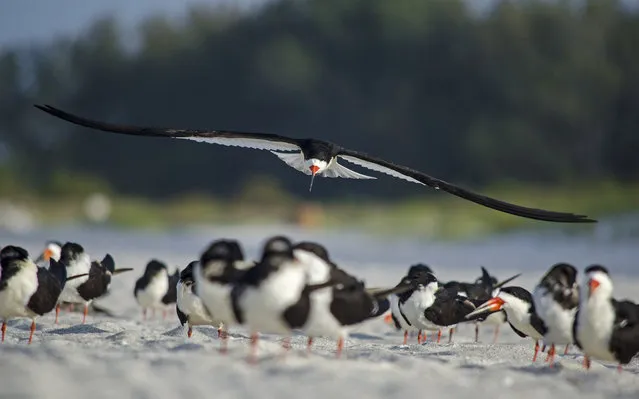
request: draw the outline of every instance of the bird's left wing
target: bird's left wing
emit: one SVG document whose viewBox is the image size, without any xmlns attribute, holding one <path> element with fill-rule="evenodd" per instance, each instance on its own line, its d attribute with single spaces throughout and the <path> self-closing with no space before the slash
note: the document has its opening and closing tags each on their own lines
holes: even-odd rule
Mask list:
<svg viewBox="0 0 639 399">
<path fill-rule="evenodd" d="M 549 211 L 540 209 L 525 207 L 506 202 L 479 194 L 404 166 L 398 165 L 364 153 L 346 149 L 340 149 L 338 157 L 357 165 L 395 177 L 441 190 L 492 209 L 522 217 L 544 221 L 574 223 L 581 223 L 596 222 L 596 220 L 590 219 L 585 215 L 579 215 L 570 213 Z"/>
<path fill-rule="evenodd" d="M 74 124 L 98 130 L 128 135 L 185 139 L 227 146 L 234 146 L 254 149 L 276 151 L 301 151 L 296 139 L 268 133 L 256 133 L 206 129 L 183 129 L 159 128 L 132 126 L 112 124 L 93 120 L 74 115 L 48 105 L 33 105 L 37 108 L 47 113 Z"/>
</svg>

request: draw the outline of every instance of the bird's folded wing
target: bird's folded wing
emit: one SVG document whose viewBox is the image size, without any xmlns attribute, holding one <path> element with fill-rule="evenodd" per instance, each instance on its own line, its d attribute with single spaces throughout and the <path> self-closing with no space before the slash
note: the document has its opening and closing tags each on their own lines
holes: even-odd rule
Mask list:
<svg viewBox="0 0 639 399">
<path fill-rule="evenodd" d="M 48 105 L 35 105 L 35 107 L 47 113 L 77 125 L 103 131 L 136 136 L 164 137 L 190 140 L 228 146 L 235 146 L 254 149 L 285 151 L 299 151 L 300 148 L 296 140 L 288 137 L 266 133 L 239 132 L 224 130 L 156 128 L 112 124 L 93 120 L 74 115 Z"/>
</svg>

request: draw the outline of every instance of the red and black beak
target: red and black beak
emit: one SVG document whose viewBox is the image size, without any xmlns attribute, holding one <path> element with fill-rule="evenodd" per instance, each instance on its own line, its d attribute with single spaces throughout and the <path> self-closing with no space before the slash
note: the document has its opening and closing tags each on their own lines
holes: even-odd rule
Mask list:
<svg viewBox="0 0 639 399">
<path fill-rule="evenodd" d="M 588 282 L 589 290 L 589 297 L 592 296 L 595 291 L 599 286 L 600 285 L 599 281 L 596 280 L 591 278 Z"/>
<path fill-rule="evenodd" d="M 480 306 L 475 310 L 467 315 L 466 316 L 467 319 L 474 316 L 485 313 L 493 313 L 499 311 L 502 307 L 505 302 L 499 297 L 494 297 L 486 302 Z"/>
<path fill-rule="evenodd" d="M 315 175 L 316 175 L 320 168 L 316 165 L 311 165 L 309 168 L 312 174 L 309 190 L 309 193 L 312 189 L 313 183 Z"/>
</svg>

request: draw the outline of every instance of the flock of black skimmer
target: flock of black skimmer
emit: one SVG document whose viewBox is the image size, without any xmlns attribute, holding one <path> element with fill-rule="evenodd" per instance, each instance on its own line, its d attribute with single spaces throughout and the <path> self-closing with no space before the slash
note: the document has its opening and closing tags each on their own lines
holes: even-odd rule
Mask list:
<svg viewBox="0 0 639 399">
<path fill-rule="evenodd" d="M 308 351 L 316 338 L 335 339 L 339 357 L 352 327 L 381 316 L 394 328 L 404 334 L 404 345 L 411 334 L 416 332 L 419 345 L 426 341 L 428 333 L 436 333 L 438 343 L 443 331 L 448 331 L 450 342 L 458 324 L 474 324 L 476 342 L 480 324 L 493 324 L 497 340 L 500 326 L 507 323 L 518 336 L 534 341 L 533 363 L 537 358 L 541 343 L 548 348 L 546 360 L 553 366 L 557 346 L 576 346 L 584 353 L 584 367 L 590 368 L 591 358 L 624 366 L 639 352 L 639 306 L 629 301 L 619 301 L 613 298 L 613 284 L 607 269 L 599 265 L 587 266 L 579 285 L 575 266 L 564 263 L 553 265 L 531 293 L 522 287 L 509 285 L 519 274 L 500 282 L 483 268 L 481 276 L 472 282 L 440 281 L 426 264 L 414 264 L 395 286 L 371 287 L 333 262 L 325 246 L 312 242 L 293 242 L 286 236 L 275 236 L 266 240 L 257 260 L 246 259 L 240 243 L 232 238 L 214 241 L 183 269 L 170 273 L 166 264 L 154 258 L 147 264 L 143 275 L 136 281 L 133 293 L 146 319 L 149 312 L 161 311 L 165 317 L 172 307 L 190 339 L 195 325 L 210 325 L 217 329 L 223 353 L 228 350 L 228 329 L 240 327 L 249 330 L 251 343 L 250 360 L 257 360 L 259 333 L 283 335 L 286 348 L 290 347 L 290 338 L 295 331 L 308 336 Z M 286 164 L 311 177 L 310 190 L 315 176 L 356 179 L 375 179 L 346 167 L 338 162 L 345 161 L 364 168 L 448 193 L 499 211 L 522 217 L 552 222 L 583 223 L 596 222 L 586 216 L 524 207 L 481 195 L 407 167 L 321 140 L 299 139 L 268 133 L 252 133 L 222 130 L 169 129 L 117 125 L 86 119 L 46 105 L 35 105 L 38 109 L 72 123 L 94 129 L 128 135 L 186 139 L 202 142 L 270 151 Z M 27 251 L 19 246 L 5 246 L 0 252 L 0 313 L 3 342 L 8 319 L 31 317 L 31 344 L 37 317 L 56 310 L 56 324 L 61 305 L 84 305 L 83 324 L 93 300 L 107 295 L 112 277 L 131 268 L 116 269 L 113 257 L 108 254 L 100 261 L 92 260 L 79 243 L 52 241 L 34 262 Z"/>
<path fill-rule="evenodd" d="M 290 337 L 297 332 L 308 337 L 307 351 L 311 351 L 313 340 L 319 338 L 336 340 L 338 358 L 352 328 L 366 321 L 382 317 L 391 327 L 403 333 L 403 344 L 407 345 L 410 333 L 417 333 L 418 345 L 426 342 L 428 333 L 436 333 L 439 344 L 443 331 L 448 331 L 450 343 L 458 324 L 474 324 L 477 332 L 480 324 L 492 324 L 497 329 L 506 323 L 518 336 L 534 341 L 533 363 L 537 360 L 541 342 L 547 350 L 546 361 L 553 367 L 557 347 L 565 346 L 564 355 L 573 344 L 584 353 L 584 368 L 590 368 L 592 359 L 618 364 L 619 370 L 639 352 L 639 305 L 626 300 L 620 301 L 613 298 L 613 283 L 607 269 L 599 264 L 586 267 L 580 282 L 576 267 L 566 263 L 554 264 L 531 292 L 510 284 L 519 274 L 500 282 L 483 267 L 481 276 L 472 282 L 439 281 L 432 269 L 423 263 L 412 265 L 395 286 L 371 287 L 336 264 L 325 247 L 315 242 L 294 242 L 284 236 L 275 236 L 267 239 L 257 260 L 246 259 L 240 242 L 232 239 L 215 240 L 183 269 L 170 273 L 166 264 L 156 259 L 149 260 L 142 276 L 136 281 L 133 293 L 146 321 L 149 311 L 174 312 L 191 339 L 194 325 L 216 327 L 222 353 L 228 351 L 228 330 L 241 327 L 249 332 L 251 345 L 249 361 L 256 362 L 259 333 L 282 335 L 285 349 L 290 348 Z M 6 245 L 0 252 L 0 313 L 3 342 L 8 319 L 29 317 L 32 321 L 29 343 L 33 340 L 36 318 L 56 309 L 55 323 L 61 305 L 84 305 L 83 324 L 91 301 L 107 294 L 112 276 L 132 268 L 116 269 L 113 257 L 108 254 L 100 261 L 92 260 L 79 243 L 51 241 L 37 260 L 50 266 L 37 266 L 24 248 Z"/>
</svg>

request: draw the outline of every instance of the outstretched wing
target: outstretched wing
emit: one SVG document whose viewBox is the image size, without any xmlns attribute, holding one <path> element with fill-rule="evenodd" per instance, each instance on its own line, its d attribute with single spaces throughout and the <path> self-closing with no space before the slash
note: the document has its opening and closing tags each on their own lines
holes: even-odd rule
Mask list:
<svg viewBox="0 0 639 399">
<path fill-rule="evenodd" d="M 112 124 L 88 119 L 75 115 L 66 112 L 48 105 L 33 105 L 37 108 L 47 113 L 74 124 L 98 130 L 128 135 L 184 139 L 227 146 L 235 146 L 254 149 L 275 151 L 301 151 L 296 139 L 267 133 L 256 133 L 221 130 L 191 129 L 178 129 L 143 127 Z"/>
<path fill-rule="evenodd" d="M 346 149 L 341 149 L 337 157 L 363 167 L 395 177 L 419 184 L 426 185 L 435 189 L 444 191 L 456 196 L 498 211 L 522 217 L 544 221 L 574 223 L 587 223 L 596 222 L 596 220 L 590 219 L 585 215 L 551 211 L 520 206 L 489 197 L 473 192 L 407 167 L 395 164 L 367 154 Z"/>
</svg>

